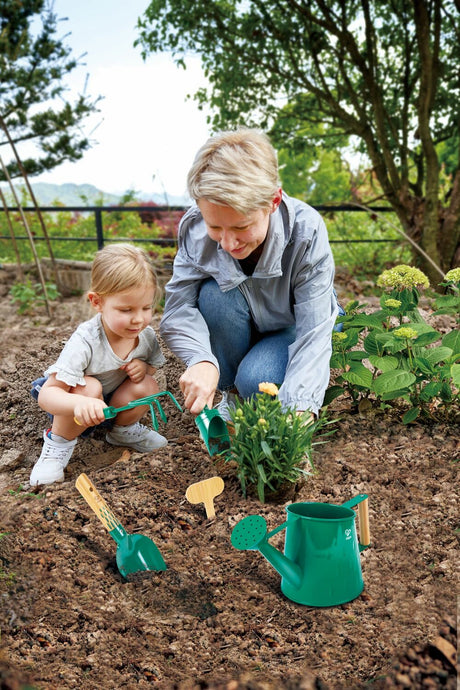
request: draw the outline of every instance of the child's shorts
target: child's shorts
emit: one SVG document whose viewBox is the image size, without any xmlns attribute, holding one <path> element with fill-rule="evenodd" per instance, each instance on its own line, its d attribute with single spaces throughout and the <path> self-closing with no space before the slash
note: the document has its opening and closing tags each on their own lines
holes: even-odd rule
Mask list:
<svg viewBox="0 0 460 690">
<path fill-rule="evenodd" d="M 33 398 L 37 401 L 41 389 L 45 382 L 47 381 L 48 377 L 40 377 L 32 382 L 31 387 L 30 393 Z M 95 429 L 100 427 L 110 429 L 113 427 L 113 420 L 105 420 L 98 425 L 90 427 L 88 427 L 82 432 L 81 437 L 86 437 L 90 436 Z M 104 396 L 104 401 L 108 405 L 112 394 L 108 394 L 110 395 Z M 48 413 L 47 414 L 52 423 L 53 417 L 54 416 Z"/>
</svg>

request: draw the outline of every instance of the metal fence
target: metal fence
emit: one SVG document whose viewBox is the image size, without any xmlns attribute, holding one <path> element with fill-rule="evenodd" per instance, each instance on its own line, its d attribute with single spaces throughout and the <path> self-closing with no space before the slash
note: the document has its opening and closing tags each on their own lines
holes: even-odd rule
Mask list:
<svg viewBox="0 0 460 690">
<path fill-rule="evenodd" d="M 119 242 L 125 240 L 135 243 L 153 243 L 172 247 L 175 243 L 175 238 L 170 236 L 164 236 L 148 238 L 109 238 L 104 236 L 103 219 L 103 214 L 108 213 L 138 212 L 140 214 L 146 214 L 154 220 L 173 214 L 184 213 L 188 207 L 184 206 L 138 206 L 43 206 L 38 209 L 43 213 L 54 213 L 71 212 L 85 214 L 94 214 L 95 236 L 91 237 L 59 237 L 54 235 L 49 237 L 49 241 L 90 242 L 96 242 L 99 250 L 108 242 Z M 389 207 L 374 206 L 365 208 L 348 204 L 340 205 L 316 205 L 315 209 L 322 213 L 348 212 L 359 213 L 394 213 L 393 209 Z M 393 243 L 399 241 L 392 239 L 361 239 L 345 238 L 343 239 L 332 239 L 329 243 Z M 4 209 L 0 208 L 0 212 L 16 213 L 21 210 L 17 207 L 8 207 Z M 22 207 L 22 211 L 35 214 L 38 210 L 34 207 Z M 29 240 L 28 235 L 17 235 L 15 240 Z M 34 235 L 34 241 L 39 242 L 45 240 L 45 237 Z M 11 235 L 0 235 L 0 240 L 11 239 Z"/>
</svg>

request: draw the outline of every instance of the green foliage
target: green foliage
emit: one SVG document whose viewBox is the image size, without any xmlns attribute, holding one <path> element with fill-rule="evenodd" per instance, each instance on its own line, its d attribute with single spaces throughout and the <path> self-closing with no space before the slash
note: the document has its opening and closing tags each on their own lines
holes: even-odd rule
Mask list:
<svg viewBox="0 0 460 690">
<path fill-rule="evenodd" d="M 33 283 L 29 279 L 22 283 L 17 283 L 12 286 L 9 293 L 13 302 L 17 305 L 17 310 L 18 314 L 33 313 L 36 308 L 45 304 L 46 300 L 43 291 L 43 286 L 39 283 Z M 49 300 L 56 300 L 59 296 L 59 292 L 55 284 L 49 283 L 45 283 L 46 292 Z"/>
<path fill-rule="evenodd" d="M 196 100 L 212 109 L 211 123 L 215 129 L 227 129 L 236 125 L 257 126 L 274 133 L 277 144 L 292 148 L 301 140 L 304 152 L 319 145 L 342 148 L 350 141 L 359 153 L 365 153 L 386 199 L 392 204 L 406 232 L 428 251 L 433 261 L 447 271 L 452 265 L 460 235 L 457 175 L 459 170 L 458 142 L 459 134 L 458 104 L 459 96 L 460 42 L 458 32 L 458 5 L 456 0 L 430 0 L 363 3 L 339 0 L 286 3 L 279 0 L 213 0 L 152 0 L 138 22 L 139 40 L 144 57 L 153 52 L 171 51 L 178 65 L 185 67 L 184 58 L 190 53 L 200 55 L 209 86 L 196 92 Z M 433 266 L 423 256 L 419 259 L 427 275 L 433 275 Z"/>
<path fill-rule="evenodd" d="M 91 142 L 81 134 L 81 124 L 91 113 L 96 112 L 97 101 L 91 101 L 81 94 L 72 104 L 66 96 L 65 78 L 78 64 L 63 40 L 57 37 L 57 17 L 45 0 L 18 2 L 14 0 L 1 0 L 0 23 L 0 113 L 12 140 L 17 144 L 23 142 L 36 146 L 36 155 L 22 156 L 22 164 L 28 174 L 37 174 L 55 167 L 64 161 L 77 161 L 89 147 Z M 7 165 L 11 178 L 22 174 L 15 160 Z M 6 178 L 0 170 L 0 181 Z M 7 140 L 3 131 L 3 140 L 0 145 Z"/>
<path fill-rule="evenodd" d="M 231 436 L 231 445 L 227 460 L 235 461 L 238 468 L 237 474 L 244 496 L 251 485 L 255 487 L 260 501 L 264 503 L 267 492 L 275 492 L 288 483 L 294 483 L 303 475 L 311 475 L 313 468 L 312 456 L 313 444 L 313 436 L 328 424 L 324 416 L 315 421 L 310 418 L 310 412 L 298 416 L 293 408 L 282 409 L 280 400 L 274 395 L 264 392 L 258 394 L 252 399 L 241 402 L 237 400 L 235 408 L 231 413 L 235 431 Z M 277 388 L 272 384 L 261 384 L 260 389 L 267 385 L 277 392 Z M 306 464 L 310 469 L 303 469 Z"/>
<path fill-rule="evenodd" d="M 436 311 L 434 313 L 435 315 L 442 314 L 449 314 L 455 317 L 460 324 L 460 268 L 456 268 L 448 272 L 440 285 L 446 289 L 447 294 L 437 296 L 435 302 Z"/>
<path fill-rule="evenodd" d="M 335 384 L 327 390 L 324 403 L 328 405 L 333 399 L 345 393 L 357 407 L 363 399 L 373 397 L 384 406 L 395 405 L 397 401 L 404 401 L 407 409 L 402 418 L 403 423 L 408 424 L 421 416 L 434 417 L 443 411 L 447 415 L 458 404 L 460 385 L 460 332 L 455 329 L 443 335 L 425 322 L 418 309 L 419 287 L 428 285 L 426 277 L 420 270 L 407 266 L 398 266 L 382 273 L 377 282 L 388 290 L 380 299 L 380 309 L 370 314 L 365 313 L 366 304 L 359 304 L 356 300 L 346 306 L 346 315 L 337 320 L 343 323 L 343 332 L 333 332 L 333 353 L 331 359 L 331 368 L 340 370 Z M 460 285 L 452 284 L 457 290 Z"/>
<path fill-rule="evenodd" d="M 42 214 L 52 245 L 53 253 L 55 258 L 92 261 L 97 248 L 94 213 L 63 211 Z M 142 223 L 139 213 L 135 211 L 115 212 L 102 212 L 102 221 L 104 237 L 110 241 L 129 241 L 133 239 L 151 239 L 152 241 L 141 244 L 145 250 L 159 256 L 175 254 L 174 248 L 155 245 L 155 238 L 160 236 L 162 230 L 158 225 Z M 0 240 L 0 261 L 14 263 L 16 259 L 9 235 L 9 229 L 5 215 L 0 212 L 0 234 L 9 239 Z M 35 238 L 36 251 L 40 258 L 48 256 L 47 243 L 38 239 L 44 236 L 36 213 L 30 212 L 27 219 L 31 231 Z M 21 263 L 33 262 L 33 256 L 28 241 L 17 241 Z M 15 237 L 25 236 L 25 230 L 19 213 L 10 215 Z M 55 239 L 55 238 L 65 238 L 83 240 L 79 242 Z"/>
</svg>

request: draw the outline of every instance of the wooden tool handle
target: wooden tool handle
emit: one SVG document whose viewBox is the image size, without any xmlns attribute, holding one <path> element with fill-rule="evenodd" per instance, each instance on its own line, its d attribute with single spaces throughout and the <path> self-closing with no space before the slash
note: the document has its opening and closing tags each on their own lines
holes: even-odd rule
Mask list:
<svg viewBox="0 0 460 690">
<path fill-rule="evenodd" d="M 368 502 L 369 498 L 367 498 L 358 504 L 358 513 L 359 527 L 360 543 L 364 546 L 368 546 L 370 543 L 370 530 L 369 523 Z"/>
<path fill-rule="evenodd" d="M 110 532 L 121 525 L 120 523 L 86 474 L 83 473 L 79 475 L 76 481 L 76 487 L 80 493 L 98 517 L 106 529 Z"/>
</svg>

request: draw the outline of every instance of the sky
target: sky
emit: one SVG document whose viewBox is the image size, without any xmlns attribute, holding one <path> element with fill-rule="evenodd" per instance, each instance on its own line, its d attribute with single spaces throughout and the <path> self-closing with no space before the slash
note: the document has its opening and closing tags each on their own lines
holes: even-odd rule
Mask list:
<svg viewBox="0 0 460 690">
<path fill-rule="evenodd" d="M 33 178 L 35 182 L 92 184 L 104 192 L 118 194 L 133 188 L 145 197 L 153 193 L 174 196 L 186 196 L 186 176 L 197 150 L 208 138 L 210 132 L 205 114 L 192 99 L 187 100 L 187 94 L 193 95 L 205 82 L 198 57 L 188 59 L 186 71 L 176 66 L 168 53 L 152 55 L 143 61 L 140 47 L 134 48 L 133 44 L 138 35 L 135 24 L 148 5 L 148 0 L 54 0 L 54 11 L 58 18 L 69 18 L 59 23 L 58 36 L 70 33 L 64 42 L 72 48 L 72 57 L 78 57 L 86 52 L 82 65 L 68 76 L 69 93 L 82 93 L 87 78 L 86 92 L 92 97 L 103 96 L 98 106 L 101 111 L 85 121 L 84 130 L 94 144 L 80 161 L 62 164 L 54 170 Z"/>
</svg>

